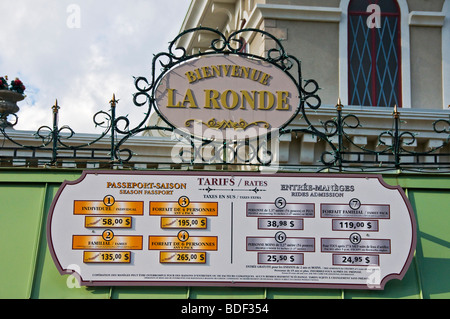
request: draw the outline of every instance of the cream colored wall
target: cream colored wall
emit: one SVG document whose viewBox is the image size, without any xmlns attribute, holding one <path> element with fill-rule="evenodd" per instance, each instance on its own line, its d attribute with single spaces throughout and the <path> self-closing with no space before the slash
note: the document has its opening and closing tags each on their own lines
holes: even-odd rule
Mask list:
<svg viewBox="0 0 450 319">
<path fill-rule="evenodd" d="M 411 84 L 411 107 L 425 109 L 442 109 L 444 104 L 443 97 L 443 88 L 442 81 L 443 77 L 442 34 L 442 26 L 425 26 L 413 24 L 409 28 L 410 34 Z M 407 0 L 408 8 L 410 12 L 441 12 L 443 8 L 444 0 Z"/>
<path fill-rule="evenodd" d="M 436 109 L 442 109 L 443 102 L 442 97 L 442 51 L 441 42 L 442 36 L 440 27 L 432 27 L 410 26 L 410 45 L 411 49 L 410 53 L 411 65 L 411 108 Z"/>
<path fill-rule="evenodd" d="M 254 37 L 252 41 L 249 44 L 249 52 L 262 56 L 266 50 L 266 44 L 263 37 L 259 36 L 255 37 Z"/>
<path fill-rule="evenodd" d="M 339 29 L 337 23 L 326 23 L 310 21 L 300 21 L 278 20 L 276 23 L 276 28 L 284 31 L 286 35 L 286 39 L 282 43 L 288 53 L 294 55 L 301 61 L 303 79 L 315 79 L 321 88 L 320 95 L 323 104 L 335 105 L 339 97 Z"/>
</svg>

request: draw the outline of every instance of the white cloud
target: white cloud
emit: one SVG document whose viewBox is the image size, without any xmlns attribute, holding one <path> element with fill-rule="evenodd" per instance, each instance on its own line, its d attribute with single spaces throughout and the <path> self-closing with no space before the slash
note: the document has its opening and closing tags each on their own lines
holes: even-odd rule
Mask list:
<svg viewBox="0 0 450 319">
<path fill-rule="evenodd" d="M 135 107 L 132 101 L 132 95 L 135 91 L 133 76 L 145 76 L 150 79 L 152 58 L 154 54 L 167 50 L 168 43 L 177 35 L 190 4 L 190 0 L 130 0 L 126 1 L 88 0 L 15 0 L 13 5 L 9 2 L 0 2 L 0 19 L 4 28 L 0 40 L 0 76 L 8 75 L 10 79 L 18 77 L 23 81 L 26 87 L 27 98 L 19 104 L 19 122 L 15 128 L 19 130 L 36 130 L 39 126 L 51 124 L 51 107 L 57 98 L 60 106 L 60 125 L 69 125 L 78 133 L 100 132 L 92 121 L 93 114 L 101 110 L 108 111 L 113 92 L 120 101 L 117 108 L 118 115 L 130 114 L 130 119 L 138 123 L 145 110 Z"/>
</svg>

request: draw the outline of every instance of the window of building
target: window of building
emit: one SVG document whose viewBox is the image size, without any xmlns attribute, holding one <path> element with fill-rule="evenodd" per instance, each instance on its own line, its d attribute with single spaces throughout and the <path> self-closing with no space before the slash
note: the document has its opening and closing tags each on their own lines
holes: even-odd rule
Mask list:
<svg viewBox="0 0 450 319">
<path fill-rule="evenodd" d="M 351 0 L 348 9 L 348 99 L 349 105 L 372 106 L 402 106 L 401 91 L 401 57 L 400 34 L 400 10 L 396 0 Z"/>
</svg>

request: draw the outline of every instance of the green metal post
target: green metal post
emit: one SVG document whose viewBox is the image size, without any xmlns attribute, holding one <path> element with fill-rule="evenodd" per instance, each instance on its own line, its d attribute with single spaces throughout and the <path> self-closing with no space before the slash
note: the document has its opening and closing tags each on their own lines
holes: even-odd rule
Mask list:
<svg viewBox="0 0 450 319">
<path fill-rule="evenodd" d="M 58 140 L 59 134 L 58 121 L 58 117 L 59 107 L 58 102 L 56 99 L 55 104 L 52 108 L 53 112 L 53 118 L 52 139 L 52 143 L 53 141 L 52 148 L 52 158 L 51 165 L 56 165 L 57 158 Z"/>
<path fill-rule="evenodd" d="M 338 132 L 338 144 L 337 159 L 337 163 L 339 168 L 339 172 L 343 171 L 342 170 L 342 161 L 343 141 L 343 137 L 342 139 L 343 134 L 343 130 L 342 111 L 343 106 L 339 97 L 336 107 L 337 111 L 337 122 L 338 128 L 337 126 Z"/>
<path fill-rule="evenodd" d="M 111 162 L 111 164 L 112 166 L 115 159 L 115 110 L 118 100 L 116 100 L 115 95 L 114 93 L 111 102 L 110 100 L 111 108 L 111 152 L 110 156 Z"/>
<path fill-rule="evenodd" d="M 397 169 L 400 168 L 400 159 L 399 155 L 400 151 L 400 145 L 399 128 L 400 114 L 397 109 L 397 106 L 395 105 L 393 114 L 394 120 L 394 134 L 393 149 L 395 160 L 395 166 Z"/>
</svg>

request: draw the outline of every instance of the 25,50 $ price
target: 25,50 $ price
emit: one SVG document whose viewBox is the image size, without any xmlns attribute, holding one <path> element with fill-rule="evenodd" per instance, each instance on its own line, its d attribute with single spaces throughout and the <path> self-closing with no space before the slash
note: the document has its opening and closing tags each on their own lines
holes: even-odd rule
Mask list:
<svg viewBox="0 0 450 319">
<path fill-rule="evenodd" d="M 283 253 L 279 254 L 273 253 L 258 253 L 258 263 L 261 264 L 283 264 L 298 265 L 302 265 L 303 263 L 303 254 L 299 253 Z"/>
</svg>

